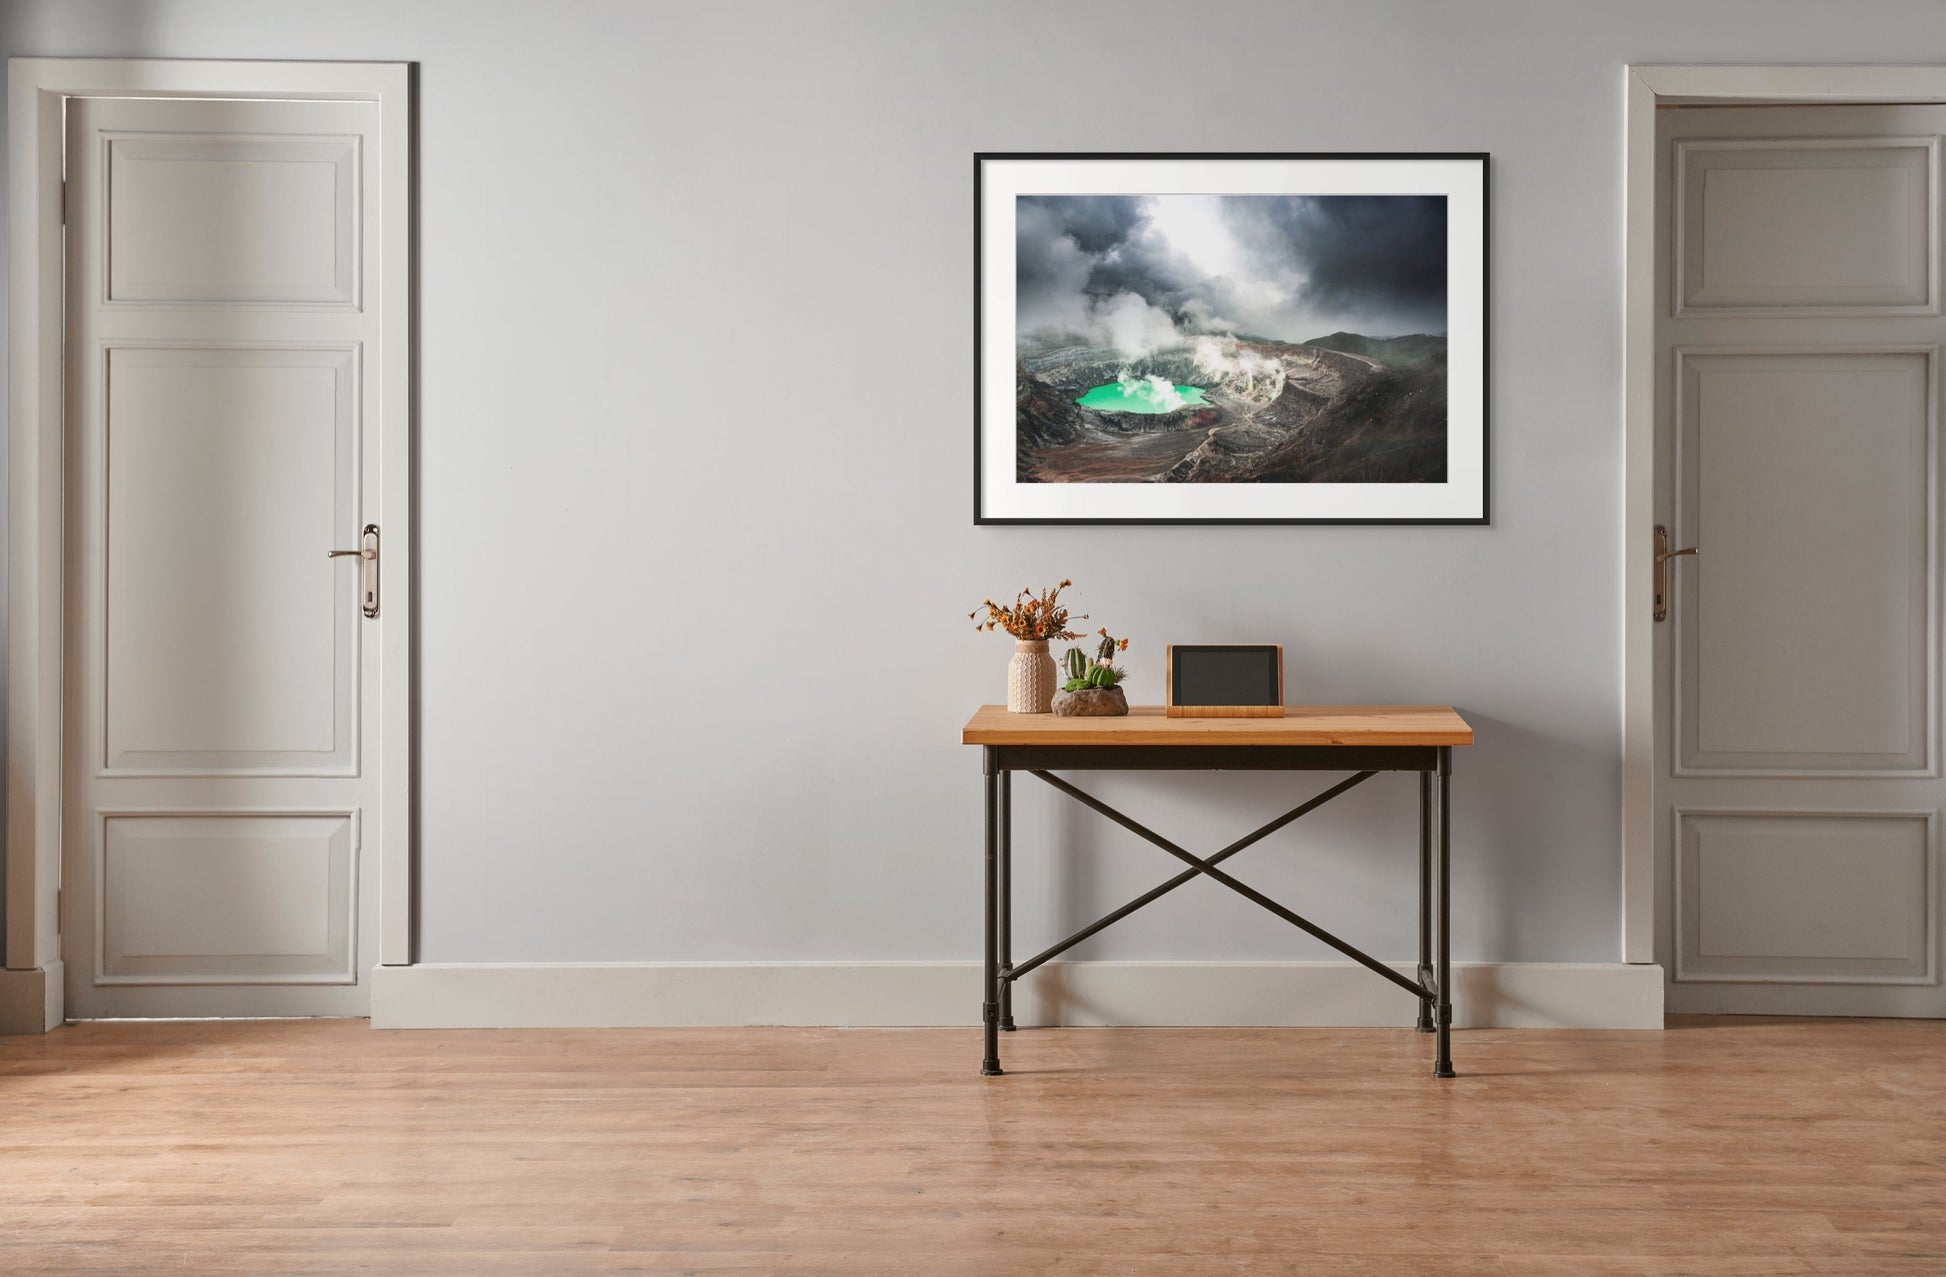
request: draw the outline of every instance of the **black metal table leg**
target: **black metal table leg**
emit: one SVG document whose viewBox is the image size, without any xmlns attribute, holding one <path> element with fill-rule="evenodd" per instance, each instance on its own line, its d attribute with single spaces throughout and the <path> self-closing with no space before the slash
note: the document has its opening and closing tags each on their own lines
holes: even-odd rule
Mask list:
<svg viewBox="0 0 1946 1277">
<path fill-rule="evenodd" d="M 1004 975 L 1012 969 L 1011 943 L 1012 883 L 1011 839 L 1011 771 L 1002 770 L 999 775 L 999 866 L 998 959 L 1001 976 L 999 980 L 999 1030 L 1010 1032 L 1015 1030 L 1012 1007 L 1013 981 Z"/>
<path fill-rule="evenodd" d="M 1438 834 L 1437 838 L 1439 918 L 1436 986 L 1438 998 L 1437 1011 L 1435 1077 L 1455 1078 L 1450 1055 L 1450 1034 L 1452 1015 L 1450 963 L 1451 891 L 1451 846 L 1450 827 L 1451 747 L 1440 747 L 1438 758 Z"/>
<path fill-rule="evenodd" d="M 1419 867 L 1417 979 L 1422 986 L 1432 987 L 1431 921 L 1433 773 L 1421 771 L 1418 775 L 1419 787 Z M 1431 1005 L 1422 998 L 1418 1004 L 1416 1027 L 1418 1032 L 1431 1033 L 1435 1029 Z"/>
<path fill-rule="evenodd" d="M 997 935 L 998 859 L 1001 784 L 992 749 L 988 748 L 986 752 L 985 783 L 984 917 L 984 959 L 982 1016 L 984 1051 L 981 1074 L 995 1077 L 1002 1073 L 998 1057 L 999 984 Z"/>
</svg>

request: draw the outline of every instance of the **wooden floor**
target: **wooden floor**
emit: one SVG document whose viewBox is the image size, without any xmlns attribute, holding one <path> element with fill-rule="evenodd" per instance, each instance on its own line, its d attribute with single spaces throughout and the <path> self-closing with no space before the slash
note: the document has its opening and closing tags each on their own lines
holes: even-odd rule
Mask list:
<svg viewBox="0 0 1946 1277">
<path fill-rule="evenodd" d="M 1430 1040 L 1405 1030 L 1036 1030 L 1008 1036 L 1009 1077 L 981 1079 L 973 1030 L 370 1031 L 362 1022 L 76 1025 L 44 1038 L 0 1038 L 0 1273 L 1006 1273 L 1629 1274 L 1946 1274 L 1946 1022 L 1683 1020 L 1666 1032 L 1467 1032 L 1456 1035 L 1457 1081 L 1429 1077 Z"/>
</svg>

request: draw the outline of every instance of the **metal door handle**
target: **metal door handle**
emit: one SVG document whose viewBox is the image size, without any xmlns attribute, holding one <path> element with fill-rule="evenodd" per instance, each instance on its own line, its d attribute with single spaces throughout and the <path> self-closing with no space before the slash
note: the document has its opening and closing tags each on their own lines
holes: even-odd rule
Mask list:
<svg viewBox="0 0 1946 1277">
<path fill-rule="evenodd" d="M 1654 527 L 1654 555 L 1653 622 L 1664 622 L 1667 617 L 1667 581 L 1669 561 L 1686 556 L 1700 556 L 1699 547 L 1691 547 L 1675 550 L 1669 550 L 1669 536 L 1665 526 L 1659 524 Z"/>
<path fill-rule="evenodd" d="M 357 549 L 341 549 L 327 551 L 327 559 L 350 557 L 361 560 L 362 572 L 361 593 L 363 614 L 368 618 L 376 618 L 379 614 L 379 529 L 377 524 L 366 524 L 361 533 L 361 546 Z"/>
</svg>

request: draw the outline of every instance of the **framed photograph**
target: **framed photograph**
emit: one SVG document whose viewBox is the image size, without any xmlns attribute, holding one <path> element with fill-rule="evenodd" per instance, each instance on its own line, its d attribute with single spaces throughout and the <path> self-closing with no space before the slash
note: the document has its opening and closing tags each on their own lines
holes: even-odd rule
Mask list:
<svg viewBox="0 0 1946 1277">
<path fill-rule="evenodd" d="M 1109 154 L 985 153 L 975 156 L 975 521 L 980 524 L 1151 523 L 1488 523 L 1488 156 L 1484 154 Z"/>
</svg>

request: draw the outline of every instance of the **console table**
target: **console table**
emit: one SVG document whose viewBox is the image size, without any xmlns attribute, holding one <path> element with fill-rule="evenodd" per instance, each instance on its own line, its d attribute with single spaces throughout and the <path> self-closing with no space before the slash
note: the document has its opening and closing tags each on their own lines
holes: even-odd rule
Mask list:
<svg viewBox="0 0 1946 1277">
<path fill-rule="evenodd" d="M 963 728 L 962 743 L 981 747 L 985 780 L 985 912 L 982 1075 L 1001 1075 L 997 1034 L 1013 1029 L 1011 988 L 1021 977 L 1082 941 L 1198 876 L 1211 878 L 1419 998 L 1418 1030 L 1436 1034 L 1434 1076 L 1455 1077 L 1450 1058 L 1450 788 L 1452 748 L 1473 743 L 1472 728 L 1447 706 L 1289 706 L 1282 718 L 1168 718 L 1161 707 L 1134 707 L 1125 718 L 1076 718 L 1008 713 L 1002 705 L 981 707 Z M 1219 869 L 1220 863 L 1381 772 L 1419 773 L 1418 963 L 1412 980 Z M 1011 777 L 1017 771 L 1029 773 L 1183 862 L 1189 868 L 1023 962 L 1012 961 Z M 1349 771 L 1353 774 L 1205 858 L 1193 854 L 1053 773 L 1110 770 Z M 1435 878 L 1438 922 L 1435 961 L 1433 927 Z"/>
</svg>

